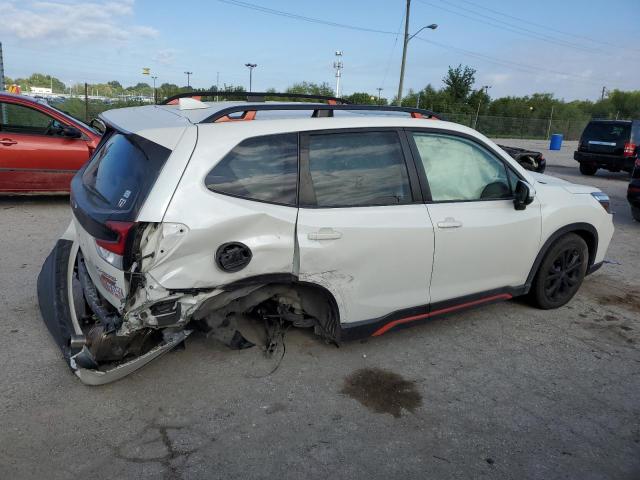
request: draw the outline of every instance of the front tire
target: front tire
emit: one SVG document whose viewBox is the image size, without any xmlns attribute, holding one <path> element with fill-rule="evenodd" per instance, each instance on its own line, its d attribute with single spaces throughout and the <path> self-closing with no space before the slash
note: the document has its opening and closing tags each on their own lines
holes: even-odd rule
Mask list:
<svg viewBox="0 0 640 480">
<path fill-rule="evenodd" d="M 580 170 L 581 174 L 590 176 L 595 175 L 598 169 L 598 167 L 594 165 L 584 164 L 586 163 L 580 163 Z"/>
<path fill-rule="evenodd" d="M 632 216 L 633 217 L 635 221 L 640 222 L 640 208 L 638 207 L 631 206 L 631 210 Z"/>
<path fill-rule="evenodd" d="M 570 301 L 581 285 L 587 270 L 589 257 L 587 243 L 577 234 L 569 233 L 557 241 L 548 251 L 543 260 L 534 279 L 530 294 L 534 303 L 541 309 L 551 309 L 560 307 Z"/>
</svg>

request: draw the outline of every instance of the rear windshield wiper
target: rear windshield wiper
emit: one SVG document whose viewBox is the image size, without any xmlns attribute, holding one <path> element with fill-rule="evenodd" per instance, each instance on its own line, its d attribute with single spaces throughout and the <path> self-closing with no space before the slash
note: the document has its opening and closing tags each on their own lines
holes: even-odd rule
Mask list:
<svg viewBox="0 0 640 480">
<path fill-rule="evenodd" d="M 110 204 L 110 200 L 108 199 L 92 185 L 88 184 L 83 184 L 86 189 L 95 196 L 99 198 L 105 203 L 109 205 Z"/>
</svg>

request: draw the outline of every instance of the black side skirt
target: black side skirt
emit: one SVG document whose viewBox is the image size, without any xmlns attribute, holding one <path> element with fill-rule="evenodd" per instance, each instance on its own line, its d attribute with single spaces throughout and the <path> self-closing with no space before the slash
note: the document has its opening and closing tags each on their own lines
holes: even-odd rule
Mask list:
<svg viewBox="0 0 640 480">
<path fill-rule="evenodd" d="M 454 299 L 400 310 L 376 319 L 350 323 L 341 324 L 340 341 L 350 341 L 371 336 L 379 336 L 393 329 L 404 328 L 426 322 L 433 318 L 476 307 L 506 300 L 525 294 L 528 289 L 524 286 L 519 287 L 508 287 L 491 290 Z"/>
</svg>

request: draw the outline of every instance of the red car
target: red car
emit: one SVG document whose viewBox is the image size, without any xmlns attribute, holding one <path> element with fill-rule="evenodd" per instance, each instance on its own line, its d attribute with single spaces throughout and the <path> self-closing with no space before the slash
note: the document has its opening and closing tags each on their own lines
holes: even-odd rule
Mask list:
<svg viewBox="0 0 640 480">
<path fill-rule="evenodd" d="M 18 194 L 23 193 L 62 193 L 69 192 L 71 179 L 91 155 L 97 146 L 101 137 L 99 132 L 64 113 L 34 99 L 20 95 L 0 93 L 0 193 Z"/>
</svg>

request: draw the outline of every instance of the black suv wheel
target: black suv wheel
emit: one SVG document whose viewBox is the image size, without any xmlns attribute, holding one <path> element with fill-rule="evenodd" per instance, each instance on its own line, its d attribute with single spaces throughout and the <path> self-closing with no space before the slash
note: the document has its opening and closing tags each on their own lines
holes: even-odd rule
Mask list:
<svg viewBox="0 0 640 480">
<path fill-rule="evenodd" d="M 640 208 L 632 206 L 631 205 L 631 209 L 632 217 L 638 222 L 640 222 Z"/>
<path fill-rule="evenodd" d="M 541 264 L 534 280 L 530 294 L 535 304 L 542 309 L 548 309 L 557 308 L 567 303 L 575 294 L 583 281 L 588 265 L 588 249 L 585 241 L 578 235 L 571 233 L 558 240 L 548 251 Z"/>
<path fill-rule="evenodd" d="M 581 174 L 586 175 L 592 176 L 593 175 L 597 172 L 598 168 L 597 166 L 583 163 L 580 163 L 580 170 Z"/>
</svg>

